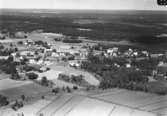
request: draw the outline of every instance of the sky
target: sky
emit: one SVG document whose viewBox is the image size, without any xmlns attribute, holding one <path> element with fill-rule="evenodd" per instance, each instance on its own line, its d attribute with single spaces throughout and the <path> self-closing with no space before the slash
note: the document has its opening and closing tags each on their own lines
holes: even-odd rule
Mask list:
<svg viewBox="0 0 167 116">
<path fill-rule="evenodd" d="M 167 6 L 158 6 L 157 4 L 157 0 L 0 0 L 0 8 L 25 8 L 32 9 L 30 8 L 37 9 L 88 9 L 103 10 L 101 9 L 108 10 L 112 10 L 112 9 L 116 10 L 120 10 L 124 9 L 131 10 L 167 10 Z"/>
</svg>

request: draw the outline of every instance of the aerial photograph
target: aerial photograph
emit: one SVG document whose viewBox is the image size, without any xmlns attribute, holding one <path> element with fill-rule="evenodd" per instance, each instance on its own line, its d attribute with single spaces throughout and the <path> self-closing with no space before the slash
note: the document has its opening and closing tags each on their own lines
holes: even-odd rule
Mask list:
<svg viewBox="0 0 167 116">
<path fill-rule="evenodd" d="M 167 116 L 167 0 L 0 0 L 0 116 Z"/>
</svg>

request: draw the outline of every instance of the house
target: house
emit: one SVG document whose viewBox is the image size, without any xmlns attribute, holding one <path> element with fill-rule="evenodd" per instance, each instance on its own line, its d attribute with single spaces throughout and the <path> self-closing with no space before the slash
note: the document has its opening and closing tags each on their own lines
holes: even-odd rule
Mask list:
<svg viewBox="0 0 167 116">
<path fill-rule="evenodd" d="M 81 65 L 79 61 L 75 60 L 69 62 L 69 66 L 74 67 L 80 67 L 80 65 Z"/>
<path fill-rule="evenodd" d="M 49 61 L 44 61 L 43 63 L 47 66 L 53 64 L 53 62 Z"/>
<path fill-rule="evenodd" d="M 118 48 L 116 47 L 112 48 L 107 49 L 107 53 L 109 53 L 118 52 Z"/>
<path fill-rule="evenodd" d="M 126 68 L 131 68 L 131 64 L 126 64 Z"/>
<path fill-rule="evenodd" d="M 166 75 L 167 73 L 167 63 L 161 62 L 160 62 L 157 67 L 158 74 L 161 74 Z"/>
<path fill-rule="evenodd" d="M 29 64 L 32 64 L 41 65 L 45 62 L 41 59 L 39 60 L 36 60 L 32 58 L 33 59 L 29 59 Z"/>
<path fill-rule="evenodd" d="M 157 58 L 164 55 L 165 54 L 158 53 L 160 54 L 150 54 L 151 58 Z"/>
<path fill-rule="evenodd" d="M 24 43 L 24 45 L 30 46 L 35 44 L 34 41 L 33 41 L 29 39 L 30 40 L 26 40 Z"/>
<path fill-rule="evenodd" d="M 107 49 L 107 55 L 108 53 L 111 57 L 112 56 L 116 57 L 118 53 L 118 48 L 116 47 L 112 48 Z"/>
<path fill-rule="evenodd" d="M 58 53 L 54 52 L 52 52 L 51 56 L 54 57 L 59 57 L 60 55 Z"/>
<path fill-rule="evenodd" d="M 22 56 L 34 56 L 35 52 L 33 51 L 21 51 L 20 54 Z"/>
<path fill-rule="evenodd" d="M 141 53 L 147 57 L 149 56 L 149 53 L 146 51 L 142 51 Z"/>
<path fill-rule="evenodd" d="M 29 63 L 32 64 L 37 64 L 37 61 L 33 59 L 29 59 Z"/>
<path fill-rule="evenodd" d="M 120 68 L 120 65 L 116 63 L 114 63 L 114 66 L 118 68 Z"/>
<path fill-rule="evenodd" d="M 133 56 L 137 57 L 138 56 L 138 52 L 133 52 Z"/>
</svg>

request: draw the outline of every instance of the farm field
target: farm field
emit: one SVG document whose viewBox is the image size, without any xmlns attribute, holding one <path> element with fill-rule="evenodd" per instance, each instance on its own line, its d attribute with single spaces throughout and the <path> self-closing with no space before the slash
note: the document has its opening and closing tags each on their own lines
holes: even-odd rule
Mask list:
<svg viewBox="0 0 167 116">
<path fill-rule="evenodd" d="M 101 94 L 97 95 L 97 92 L 96 95 L 81 95 L 78 93 L 62 93 L 52 97 L 51 98 L 47 98 L 43 100 L 38 100 L 36 101 L 31 104 L 29 104 L 22 108 L 17 111 L 20 112 L 24 112 L 24 116 L 34 116 L 38 115 L 42 113 L 46 116 L 97 116 L 146 116 L 166 116 L 167 114 L 166 109 L 166 105 L 167 101 L 165 101 L 165 95 L 164 97 L 164 101 L 158 101 L 158 96 L 153 99 L 152 100 L 152 104 L 149 99 L 145 99 L 143 98 L 146 104 L 139 106 L 141 107 L 135 107 L 138 105 L 134 105 L 135 102 L 133 97 L 136 95 L 132 92 L 130 91 L 120 90 L 118 88 L 118 93 L 116 89 L 113 90 L 111 89 L 110 91 L 108 90 Z M 130 104 L 124 104 L 126 103 L 122 101 L 118 102 L 119 101 L 113 101 L 111 95 L 112 97 L 113 95 L 115 100 L 117 95 L 119 100 L 121 92 L 122 91 L 123 97 L 125 97 L 124 101 L 125 101 Z M 138 97 L 136 98 L 136 104 L 138 104 L 138 100 L 141 101 L 142 97 L 142 93 L 137 93 Z M 129 95 L 129 100 L 131 97 L 132 98 L 133 107 L 131 103 L 131 101 L 126 101 L 128 100 L 127 96 Z M 159 100 L 162 100 L 162 96 L 159 96 Z M 147 104 L 147 100 L 151 103 Z M 110 98 L 109 98 L 105 96 L 110 96 Z M 33 109 L 31 109 L 35 107 L 37 108 Z M 13 116 L 14 115 L 9 115 L 9 116 Z M 147 97 L 149 97 L 149 93 Z M 12 111 L 10 111 L 11 113 L 12 114 Z M 143 96 L 146 97 L 146 95 Z"/>
<path fill-rule="evenodd" d="M 149 111 L 139 109 L 134 107 L 135 108 L 125 106 L 122 104 L 117 104 L 103 100 L 99 100 L 99 99 L 88 96 L 87 97 L 85 96 L 75 94 L 71 95 L 67 94 L 65 94 L 60 97 L 61 98 L 56 98 L 49 104 L 45 107 L 40 110 L 37 114 L 42 113 L 46 115 L 47 116 L 88 116 L 88 115 L 92 116 L 96 115 L 97 116 L 139 116 L 139 114 L 143 116 L 156 116 L 158 115 Z M 120 114 L 120 112 L 125 112 L 122 114 Z M 163 115 L 161 116 L 166 116 L 164 115 Z"/>
<path fill-rule="evenodd" d="M 0 83 L 0 94 L 5 96 L 11 101 L 15 100 L 19 98 L 20 98 L 21 95 L 25 95 L 28 99 L 34 98 L 32 97 L 37 96 L 43 95 L 42 94 L 47 92 L 51 90 L 50 89 L 39 85 L 31 82 L 29 81 L 25 82 L 12 80 L 8 79 L 4 79 L 6 80 L 1 80 Z"/>
<path fill-rule="evenodd" d="M 70 94 L 66 95 L 59 96 L 48 105 L 46 107 L 42 108 L 43 109 L 36 114 L 38 114 L 43 113 L 44 115 L 45 116 L 49 116 L 53 115 L 56 111 L 63 107 L 64 103 L 65 104 L 72 99 L 72 95 Z"/>
<path fill-rule="evenodd" d="M 30 81 L 25 81 L 27 82 L 22 81 L 18 81 L 10 79 L 7 78 L 7 79 L 0 80 L 0 90 L 6 90 L 7 89 L 19 87 L 25 85 L 33 83 Z"/>
<path fill-rule="evenodd" d="M 89 95 L 92 98 L 98 99 L 109 103 L 113 103 L 119 105 L 132 109 L 136 109 L 145 111 L 152 112 L 160 114 L 167 115 L 167 112 L 165 110 L 167 106 L 167 96 L 161 96 L 154 94 L 141 92 L 137 92 L 125 90 L 117 89 L 111 89 L 109 92 L 109 90 L 105 92 L 99 94 Z"/>
<path fill-rule="evenodd" d="M 90 99 L 87 98 L 78 105 L 71 111 L 66 115 L 69 116 L 79 116 L 77 115 L 82 116 L 89 116 L 87 115 L 94 116 L 105 116 L 109 115 L 112 110 L 113 106 L 114 107 L 112 104 L 105 103 L 101 101 Z M 56 116 L 55 114 L 54 116 Z"/>
</svg>

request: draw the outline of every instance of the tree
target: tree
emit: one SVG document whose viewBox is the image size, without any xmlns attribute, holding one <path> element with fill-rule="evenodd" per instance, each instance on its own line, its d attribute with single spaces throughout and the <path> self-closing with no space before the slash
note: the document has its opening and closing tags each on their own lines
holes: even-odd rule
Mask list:
<svg viewBox="0 0 167 116">
<path fill-rule="evenodd" d="M 52 92 L 56 94 L 60 91 L 60 88 L 57 87 L 57 88 L 52 89 Z"/>
<path fill-rule="evenodd" d="M 20 42 L 16 42 L 18 43 L 16 44 L 23 45 L 23 41 L 18 41 Z"/>
<path fill-rule="evenodd" d="M 4 106 L 9 104 L 9 102 L 5 96 L 0 95 L 0 106 Z"/>
<path fill-rule="evenodd" d="M 71 90 L 67 85 L 66 89 L 68 93 L 71 93 Z"/>
<path fill-rule="evenodd" d="M 34 80 L 38 78 L 38 75 L 32 72 L 33 73 L 27 73 L 27 75 L 30 80 Z"/>
<path fill-rule="evenodd" d="M 25 98 L 25 95 L 21 95 L 21 98 L 24 102 Z"/>
<path fill-rule="evenodd" d="M 14 60 L 13 56 L 10 55 L 7 60 L 9 61 L 7 62 L 13 62 L 13 58 Z"/>
<path fill-rule="evenodd" d="M 76 90 L 79 88 L 77 86 L 73 86 L 73 89 Z"/>
<path fill-rule="evenodd" d="M 41 83 L 43 86 L 48 86 L 49 84 L 46 76 L 44 76 L 43 78 L 42 76 Z"/>
</svg>

